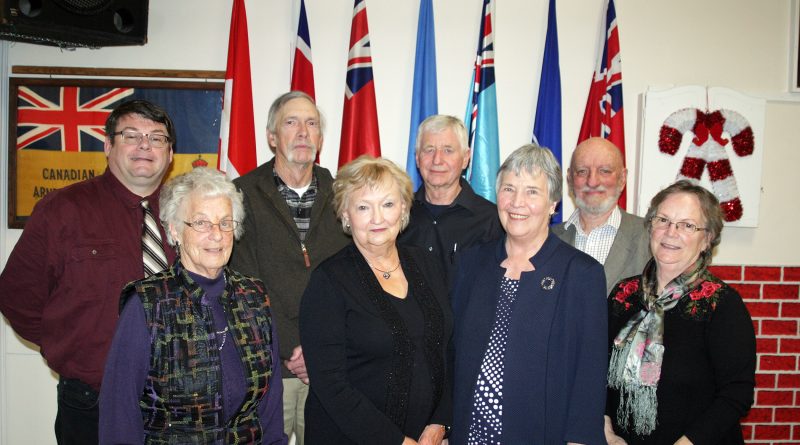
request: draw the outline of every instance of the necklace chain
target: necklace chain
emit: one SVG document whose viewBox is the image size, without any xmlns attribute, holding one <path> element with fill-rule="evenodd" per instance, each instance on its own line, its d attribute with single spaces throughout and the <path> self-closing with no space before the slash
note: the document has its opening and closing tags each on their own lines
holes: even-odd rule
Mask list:
<svg viewBox="0 0 800 445">
<path fill-rule="evenodd" d="M 222 340 L 218 346 L 218 350 L 222 350 L 227 338 L 227 334 L 229 330 L 229 326 L 226 326 L 224 330 L 220 331 L 216 331 L 214 332 L 218 335 L 222 335 Z"/>
<path fill-rule="evenodd" d="M 374 269 L 382 273 L 383 278 L 387 280 L 391 278 L 391 274 L 397 270 L 400 266 L 400 262 L 393 268 L 390 270 L 383 270 L 375 266 L 367 260 L 368 265 Z"/>
</svg>

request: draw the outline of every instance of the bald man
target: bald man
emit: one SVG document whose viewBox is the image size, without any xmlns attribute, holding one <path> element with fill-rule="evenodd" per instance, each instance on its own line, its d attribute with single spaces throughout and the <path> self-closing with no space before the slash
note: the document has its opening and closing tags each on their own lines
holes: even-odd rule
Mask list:
<svg viewBox="0 0 800 445">
<path fill-rule="evenodd" d="M 646 263 L 650 259 L 649 238 L 643 218 L 627 213 L 616 204 L 626 184 L 627 170 L 624 166 L 620 151 L 614 144 L 602 138 L 590 138 L 579 144 L 573 153 L 567 175 L 570 194 L 574 200 L 576 209 L 566 222 L 553 227 L 552 231 L 563 240 L 593 257 L 604 266 L 608 293 L 620 279 L 641 274 Z"/>
</svg>

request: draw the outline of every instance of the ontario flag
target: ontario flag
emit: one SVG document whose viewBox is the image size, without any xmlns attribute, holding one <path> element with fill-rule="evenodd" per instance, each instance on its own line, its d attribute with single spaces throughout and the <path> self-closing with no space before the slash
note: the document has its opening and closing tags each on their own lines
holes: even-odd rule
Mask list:
<svg viewBox="0 0 800 445">
<path fill-rule="evenodd" d="M 257 164 L 249 52 L 247 19 L 244 0 L 233 0 L 225 85 L 221 122 L 218 163 L 217 168 L 226 173 L 227 178 L 234 179 L 256 168 Z"/>
<path fill-rule="evenodd" d="M 623 94 L 619 35 L 615 11 L 614 0 L 607 0 L 604 26 L 600 29 L 604 32 L 598 43 L 598 55 L 579 136 L 578 143 L 592 137 L 602 137 L 613 143 L 620 150 L 624 165 L 625 157 L 624 126 L 623 111 Z M 626 194 L 624 188 L 618 202 L 621 208 L 626 208 Z"/>
<path fill-rule="evenodd" d="M 476 58 L 472 78 L 472 86 L 465 120 L 468 131 L 472 157 L 467 172 L 467 179 L 476 193 L 493 202 L 496 200 L 495 183 L 496 175 L 499 168 L 499 144 L 494 64 L 494 41 L 493 26 L 494 0 L 484 0 L 483 4 Z"/>
<path fill-rule="evenodd" d="M 346 78 L 346 85 L 338 166 L 340 167 L 361 155 L 366 154 L 376 157 L 381 156 L 376 104 L 366 6 L 366 0 L 355 0 L 351 30 L 350 45 Z"/>
<path fill-rule="evenodd" d="M 307 94 L 313 99 L 315 99 L 315 91 L 311 45 L 310 34 L 304 0 L 300 0 L 300 9 L 298 17 L 297 35 L 296 40 L 292 67 L 291 88 L 292 91 L 301 91 Z M 315 163 L 319 164 L 320 150 L 317 150 Z"/>
<path fill-rule="evenodd" d="M 292 72 L 291 85 L 291 90 L 304 92 L 314 99 L 315 94 L 313 68 L 310 36 L 305 5 L 303 0 L 301 0 L 298 21 L 298 25 Z"/>
</svg>

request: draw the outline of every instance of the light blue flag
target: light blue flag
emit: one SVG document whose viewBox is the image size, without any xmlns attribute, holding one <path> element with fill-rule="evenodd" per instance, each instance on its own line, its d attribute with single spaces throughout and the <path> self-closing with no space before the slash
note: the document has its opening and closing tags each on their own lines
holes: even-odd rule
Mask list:
<svg viewBox="0 0 800 445">
<path fill-rule="evenodd" d="M 484 0 L 475 65 L 472 76 L 472 90 L 467 106 L 465 121 L 469 133 L 472 158 L 467 171 L 467 179 L 476 193 L 493 202 L 496 201 L 495 181 L 499 165 L 499 143 L 495 76 L 494 67 L 494 27 L 493 22 L 494 0 Z"/>
<path fill-rule="evenodd" d="M 412 181 L 414 190 L 418 189 L 422 182 L 416 163 L 415 154 L 415 148 L 417 129 L 420 123 L 427 117 L 438 113 L 438 107 L 436 73 L 436 62 L 434 20 L 432 0 L 420 0 L 420 8 L 419 13 L 413 89 L 407 161 L 406 170 Z"/>
<path fill-rule="evenodd" d="M 533 141 L 551 150 L 562 167 L 562 147 L 561 90 L 556 9 L 556 0 L 549 0 L 549 7 L 546 37 L 539 88 L 533 135 Z M 558 204 L 556 212 L 553 216 L 551 222 L 558 223 L 562 221 L 562 206 Z"/>
</svg>

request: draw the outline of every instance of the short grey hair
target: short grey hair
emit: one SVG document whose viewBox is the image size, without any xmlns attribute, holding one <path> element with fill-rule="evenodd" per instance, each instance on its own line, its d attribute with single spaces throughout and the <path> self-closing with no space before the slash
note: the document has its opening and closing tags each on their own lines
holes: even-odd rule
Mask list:
<svg viewBox="0 0 800 445">
<path fill-rule="evenodd" d="M 698 200 L 700 207 L 700 211 L 704 219 L 705 228 L 709 238 L 709 248 L 704 251 L 703 255 L 708 264 L 710 263 L 713 249 L 721 243 L 721 235 L 724 225 L 724 216 L 718 200 L 715 195 L 699 184 L 689 180 L 683 179 L 677 181 L 659 192 L 652 198 L 650 205 L 645 216 L 645 226 L 648 232 L 652 232 L 652 218 L 656 215 L 661 204 L 670 196 L 676 194 L 687 194 L 695 196 Z"/>
<path fill-rule="evenodd" d="M 185 226 L 181 212 L 185 204 L 191 197 L 204 198 L 227 197 L 231 203 L 233 214 L 233 219 L 240 222 L 234 232 L 234 237 L 238 240 L 244 232 L 242 222 L 245 216 L 242 193 L 236 189 L 235 185 L 222 173 L 212 168 L 198 167 L 184 174 L 177 176 L 166 183 L 162 188 L 159 199 L 159 217 L 164 227 L 169 245 L 174 246 L 178 243 L 172 236 L 169 227 L 170 222 L 180 234 L 184 231 Z"/>
<path fill-rule="evenodd" d="M 438 114 L 430 116 L 423 121 L 418 127 L 416 138 L 415 150 L 418 154 L 421 148 L 421 143 L 423 134 L 430 133 L 438 133 L 446 129 L 451 129 L 460 143 L 462 152 L 468 151 L 469 146 L 466 128 L 463 121 L 453 116 Z"/>
<path fill-rule="evenodd" d="M 509 155 L 498 170 L 496 182 L 496 193 L 499 192 L 502 178 L 505 173 L 512 172 L 519 176 L 522 170 L 533 176 L 543 173 L 546 177 L 548 189 L 548 196 L 551 203 L 558 203 L 562 197 L 562 171 L 558 162 L 550 149 L 533 144 L 526 144 L 517 149 Z"/>
<path fill-rule="evenodd" d="M 277 133 L 278 116 L 282 108 L 290 101 L 296 99 L 306 99 L 312 104 L 313 104 L 319 117 L 320 129 L 320 133 L 324 135 L 325 125 L 325 120 L 314 98 L 301 91 L 291 91 L 283 94 L 274 100 L 270 107 L 268 112 L 267 131 L 272 134 Z"/>
</svg>

